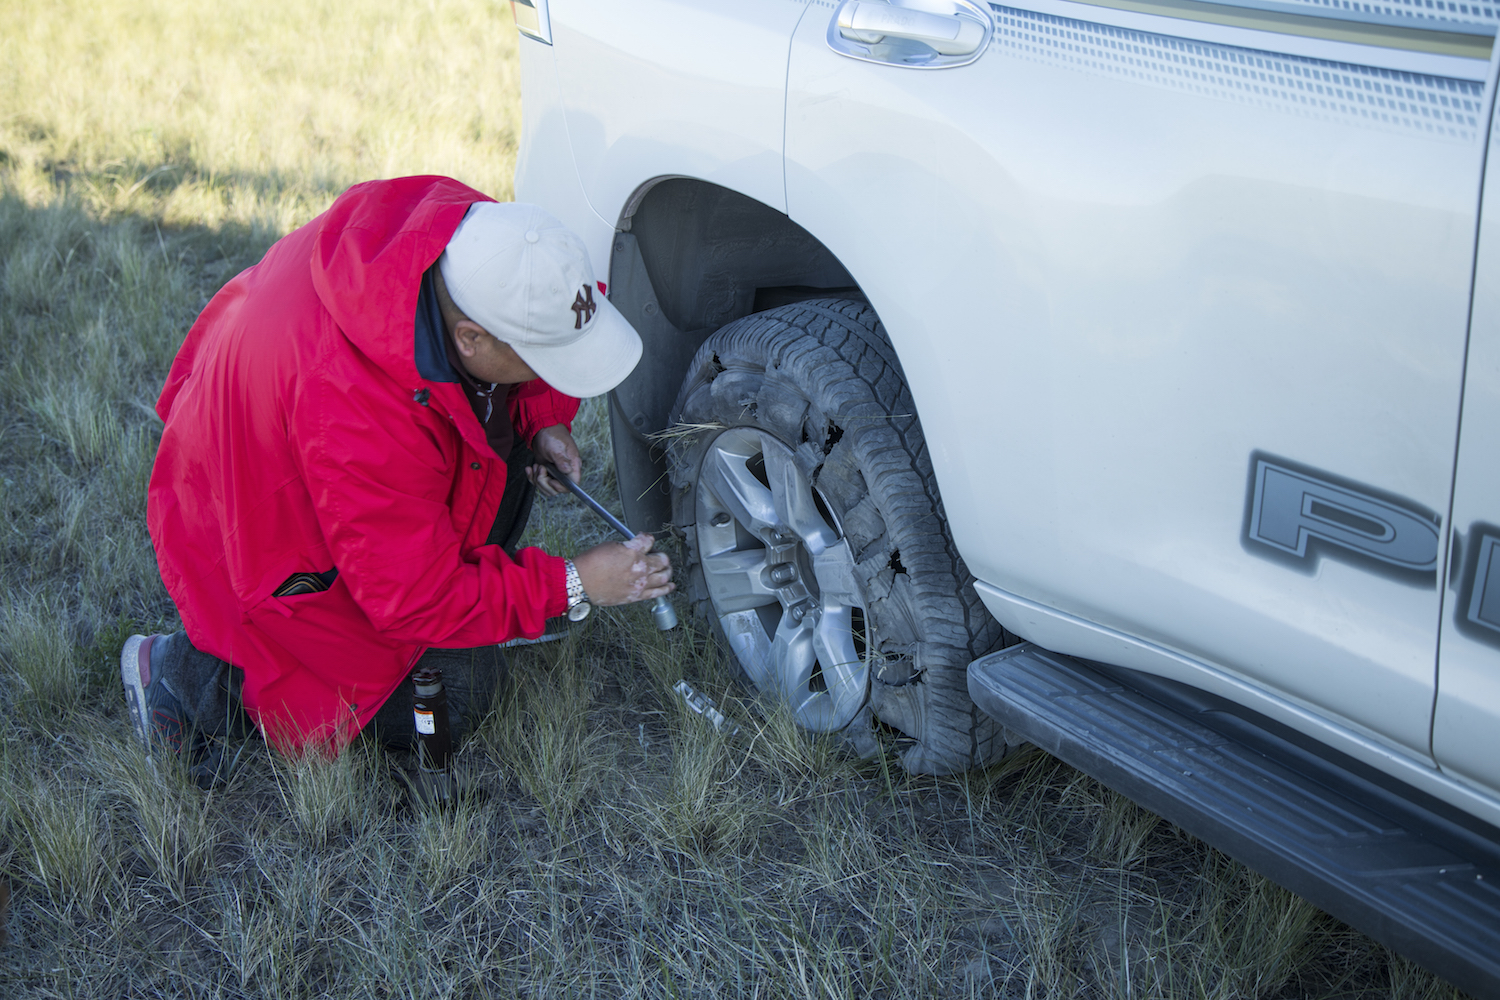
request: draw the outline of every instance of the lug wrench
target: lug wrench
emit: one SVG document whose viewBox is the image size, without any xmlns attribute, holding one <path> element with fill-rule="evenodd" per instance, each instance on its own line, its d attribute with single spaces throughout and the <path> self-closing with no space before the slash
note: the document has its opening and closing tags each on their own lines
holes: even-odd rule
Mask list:
<svg viewBox="0 0 1500 1000">
<path fill-rule="evenodd" d="M 617 518 L 606 508 L 594 499 L 569 477 L 561 472 L 551 463 L 538 459 L 539 463 L 543 466 L 552 478 L 562 484 L 587 506 L 600 516 L 606 523 L 628 541 L 634 538 L 636 534 L 623 522 Z M 665 631 L 675 628 L 679 624 L 675 610 L 664 595 L 655 598 L 652 608 L 652 616 L 658 630 Z"/>
</svg>

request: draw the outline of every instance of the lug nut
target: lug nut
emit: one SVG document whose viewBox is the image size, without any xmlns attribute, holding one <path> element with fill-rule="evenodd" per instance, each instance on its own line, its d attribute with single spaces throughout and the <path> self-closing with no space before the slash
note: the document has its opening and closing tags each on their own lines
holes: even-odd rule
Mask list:
<svg viewBox="0 0 1500 1000">
<path fill-rule="evenodd" d="M 731 519 L 731 515 L 727 512 L 722 511 L 712 516 L 711 524 L 717 527 L 722 527 L 728 524 Z"/>
<path fill-rule="evenodd" d="M 770 568 L 769 577 L 773 586 L 784 586 L 796 581 L 798 574 L 795 566 L 789 563 L 781 563 Z"/>
<path fill-rule="evenodd" d="M 820 618 L 820 609 L 816 602 L 810 599 L 805 599 L 786 609 L 786 614 L 790 615 L 793 624 L 800 624 L 810 618 L 815 622 Z"/>
</svg>

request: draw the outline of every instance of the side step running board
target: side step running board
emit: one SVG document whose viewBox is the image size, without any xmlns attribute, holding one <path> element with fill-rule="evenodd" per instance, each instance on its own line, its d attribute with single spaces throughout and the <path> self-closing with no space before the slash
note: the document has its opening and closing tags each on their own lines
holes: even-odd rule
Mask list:
<svg viewBox="0 0 1500 1000">
<path fill-rule="evenodd" d="M 1177 682 L 1055 654 L 1026 643 L 982 657 L 968 667 L 968 689 L 979 708 L 1038 746 L 1300 895 L 1326 911 L 1478 996 L 1500 998 L 1500 831 L 1255 712 Z"/>
</svg>

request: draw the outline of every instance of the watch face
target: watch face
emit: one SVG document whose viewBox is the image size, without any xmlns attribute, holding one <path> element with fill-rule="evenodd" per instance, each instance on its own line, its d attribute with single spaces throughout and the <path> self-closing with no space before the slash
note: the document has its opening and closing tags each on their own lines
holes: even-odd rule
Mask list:
<svg viewBox="0 0 1500 1000">
<path fill-rule="evenodd" d="M 582 620 L 587 617 L 591 610 L 591 605 L 586 601 L 581 601 L 568 609 L 568 617 L 570 621 L 577 622 Z"/>
</svg>

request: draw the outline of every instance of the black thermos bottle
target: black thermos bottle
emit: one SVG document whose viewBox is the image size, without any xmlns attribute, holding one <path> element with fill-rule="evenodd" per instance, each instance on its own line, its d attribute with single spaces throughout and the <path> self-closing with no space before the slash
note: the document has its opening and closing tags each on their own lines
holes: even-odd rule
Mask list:
<svg viewBox="0 0 1500 1000">
<path fill-rule="evenodd" d="M 426 775 L 448 776 L 453 751 L 447 700 L 440 669 L 424 668 L 412 673 L 414 714 L 419 771 Z"/>
</svg>

